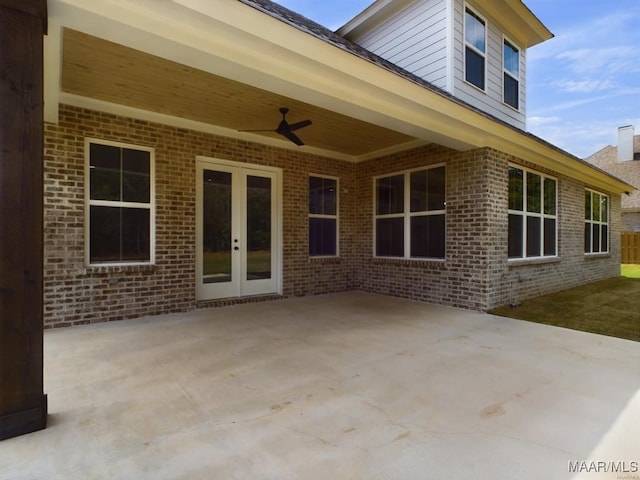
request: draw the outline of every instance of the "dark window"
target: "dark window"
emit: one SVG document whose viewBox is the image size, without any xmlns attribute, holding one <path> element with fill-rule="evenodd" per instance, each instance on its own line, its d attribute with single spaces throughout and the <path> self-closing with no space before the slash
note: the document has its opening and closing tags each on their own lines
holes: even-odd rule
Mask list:
<svg viewBox="0 0 640 480">
<path fill-rule="evenodd" d="M 608 196 L 591 190 L 586 190 L 585 195 L 585 234 L 584 238 L 585 248 L 585 253 L 589 254 L 598 253 L 607 253 L 609 245 L 609 229 L 608 222 L 609 214 L 608 207 L 609 203 Z"/>
<path fill-rule="evenodd" d="M 520 56 L 519 51 L 516 47 L 506 40 L 504 40 L 503 45 L 503 98 L 505 103 L 516 109 L 519 109 L 519 68 Z"/>
<path fill-rule="evenodd" d="M 309 177 L 309 256 L 337 256 L 338 209 L 338 179 L 314 176 Z"/>
<path fill-rule="evenodd" d="M 441 166 L 378 178 L 375 184 L 376 201 L 375 238 L 375 255 L 407 258 L 445 258 L 445 167 Z M 405 238 L 409 243 L 407 252 Z"/>
<path fill-rule="evenodd" d="M 486 24 L 479 16 L 467 8 L 465 14 L 465 77 L 466 81 L 483 90 L 485 89 L 485 66 L 486 44 Z"/>
<path fill-rule="evenodd" d="M 516 109 L 519 109 L 519 82 L 508 74 L 506 72 L 504 75 L 504 103 L 511 106 Z"/>
<path fill-rule="evenodd" d="M 555 256 L 557 252 L 557 183 L 555 179 L 516 167 L 509 167 L 509 190 L 508 194 L 509 210 L 508 233 L 508 257 L 512 259 L 548 256 Z"/>
<path fill-rule="evenodd" d="M 88 156 L 89 186 L 88 262 L 92 264 L 109 263 L 151 263 L 152 227 L 152 151 L 116 145 L 89 142 Z"/>
</svg>

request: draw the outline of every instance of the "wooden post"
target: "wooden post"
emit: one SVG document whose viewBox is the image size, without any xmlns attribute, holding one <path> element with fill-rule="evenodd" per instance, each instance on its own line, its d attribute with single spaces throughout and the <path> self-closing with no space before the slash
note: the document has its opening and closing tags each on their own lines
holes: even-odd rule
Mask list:
<svg viewBox="0 0 640 480">
<path fill-rule="evenodd" d="M 43 382 L 43 36 L 46 32 L 47 16 L 46 0 L 0 0 L 0 440 L 43 429 L 46 425 L 47 403 Z"/>
</svg>

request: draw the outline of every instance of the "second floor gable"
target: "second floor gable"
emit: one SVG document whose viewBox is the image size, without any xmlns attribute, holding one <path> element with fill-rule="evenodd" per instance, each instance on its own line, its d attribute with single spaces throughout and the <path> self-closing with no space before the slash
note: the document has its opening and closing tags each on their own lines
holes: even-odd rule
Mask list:
<svg viewBox="0 0 640 480">
<path fill-rule="evenodd" d="M 551 33 L 520 0 L 378 0 L 340 29 L 337 33 L 395 64 L 417 75 L 462 100 L 518 128 L 526 129 L 526 49 L 553 37 Z"/>
</svg>

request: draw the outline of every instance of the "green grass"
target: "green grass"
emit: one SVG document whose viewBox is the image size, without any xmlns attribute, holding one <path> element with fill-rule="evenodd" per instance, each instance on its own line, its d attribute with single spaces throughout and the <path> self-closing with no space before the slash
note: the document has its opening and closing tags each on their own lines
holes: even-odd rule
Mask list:
<svg viewBox="0 0 640 480">
<path fill-rule="evenodd" d="M 616 277 L 601 281 L 524 301 L 520 306 L 514 308 L 505 306 L 494 309 L 490 313 L 502 316 L 621 338 L 640 342 L 640 267 L 635 265 L 623 270 L 627 273 L 638 275 L 632 279 L 627 276 Z"/>
<path fill-rule="evenodd" d="M 621 267 L 621 275 L 625 277 L 632 278 L 640 279 L 640 264 L 623 264 Z"/>
<path fill-rule="evenodd" d="M 204 272 L 206 274 L 214 273 L 231 272 L 231 254 L 223 252 L 203 252 Z M 247 253 L 247 271 L 251 273 L 260 272 L 269 272 L 271 268 L 271 255 L 269 251 L 255 251 Z"/>
</svg>

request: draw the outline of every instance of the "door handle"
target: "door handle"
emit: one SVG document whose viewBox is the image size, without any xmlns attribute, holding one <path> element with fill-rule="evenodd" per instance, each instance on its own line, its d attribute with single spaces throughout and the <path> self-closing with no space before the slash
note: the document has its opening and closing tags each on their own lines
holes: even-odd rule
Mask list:
<svg viewBox="0 0 640 480">
<path fill-rule="evenodd" d="M 239 250 L 239 248 L 240 247 L 236 246 L 234 248 L 235 251 Z"/>
</svg>

